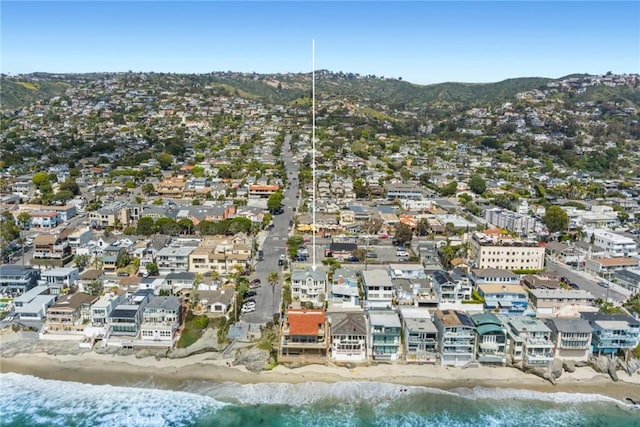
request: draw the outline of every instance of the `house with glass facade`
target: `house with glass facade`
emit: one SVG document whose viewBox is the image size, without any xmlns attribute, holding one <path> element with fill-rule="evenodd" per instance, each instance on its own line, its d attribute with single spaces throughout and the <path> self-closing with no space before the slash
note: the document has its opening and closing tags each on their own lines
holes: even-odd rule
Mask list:
<svg viewBox="0 0 640 427">
<path fill-rule="evenodd" d="M 372 350 L 371 352 L 373 360 L 382 360 L 391 361 L 398 360 L 401 356 L 401 324 L 397 312 L 389 310 L 373 310 L 368 312 L 370 331 L 370 341 Z"/>
</svg>

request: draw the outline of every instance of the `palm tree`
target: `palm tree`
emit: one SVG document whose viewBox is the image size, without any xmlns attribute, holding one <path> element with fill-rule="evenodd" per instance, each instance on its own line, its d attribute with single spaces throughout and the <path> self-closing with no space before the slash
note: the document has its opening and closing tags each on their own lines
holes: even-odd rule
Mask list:
<svg viewBox="0 0 640 427">
<path fill-rule="evenodd" d="M 278 283 L 280 279 L 280 277 L 278 273 L 274 271 L 267 274 L 267 282 L 271 285 L 272 289 L 272 305 L 275 304 L 275 287 Z"/>
</svg>

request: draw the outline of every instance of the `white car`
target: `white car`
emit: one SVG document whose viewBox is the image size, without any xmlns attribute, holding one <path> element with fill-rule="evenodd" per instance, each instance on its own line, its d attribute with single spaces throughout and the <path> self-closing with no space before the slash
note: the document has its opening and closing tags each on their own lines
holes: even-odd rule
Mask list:
<svg viewBox="0 0 640 427">
<path fill-rule="evenodd" d="M 404 250 L 397 250 L 396 252 L 396 256 L 403 257 L 409 256 L 408 255 L 408 253 Z"/>
<path fill-rule="evenodd" d="M 242 314 L 249 313 L 255 311 L 255 307 L 242 307 L 241 312 Z"/>
</svg>

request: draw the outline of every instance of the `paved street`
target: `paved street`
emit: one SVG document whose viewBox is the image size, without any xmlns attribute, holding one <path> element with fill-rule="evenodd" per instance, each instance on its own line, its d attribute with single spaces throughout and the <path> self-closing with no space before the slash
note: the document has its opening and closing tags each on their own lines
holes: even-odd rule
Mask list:
<svg viewBox="0 0 640 427">
<path fill-rule="evenodd" d="M 263 324 L 273 319 L 273 315 L 279 312 L 280 297 L 282 290 L 282 269 L 278 264 L 279 255 L 286 253 L 286 243 L 289 236 L 289 222 L 294 216 L 293 208 L 297 206 L 296 194 L 298 187 L 298 176 L 299 166 L 294 162 L 290 148 L 291 136 L 287 135 L 284 140 L 282 153 L 288 177 L 288 186 L 285 190 L 283 199 L 284 213 L 273 217 L 273 228 L 269 233 L 260 248 L 264 254 L 264 260 L 257 263 L 254 274 L 251 275 L 250 280 L 258 277 L 261 281 L 261 287 L 256 289 L 257 295 L 251 298 L 256 301 L 256 311 L 242 315 L 243 320 L 252 323 Z M 267 274 L 274 271 L 278 272 L 281 279 L 273 290 L 267 281 Z"/>
<path fill-rule="evenodd" d="M 546 271 L 555 272 L 561 277 L 566 277 L 572 282 L 578 285 L 580 289 L 591 292 L 596 298 L 611 299 L 617 302 L 625 301 L 626 297 L 610 288 L 605 288 L 602 286 L 598 285 L 596 281 L 583 271 L 577 271 L 563 264 L 549 261 L 548 256 L 545 269 Z"/>
</svg>

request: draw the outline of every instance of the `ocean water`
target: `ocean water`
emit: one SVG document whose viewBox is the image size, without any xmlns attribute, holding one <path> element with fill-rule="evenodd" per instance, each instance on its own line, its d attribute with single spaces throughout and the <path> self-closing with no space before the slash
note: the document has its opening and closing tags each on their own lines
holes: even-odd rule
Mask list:
<svg viewBox="0 0 640 427">
<path fill-rule="evenodd" d="M 70 426 L 327 426 L 574 426 L 615 427 L 640 426 L 640 408 L 600 395 L 572 393 L 543 393 L 516 389 L 464 388 L 447 391 L 423 387 L 414 387 L 372 382 L 310 383 L 299 384 L 265 383 L 246 385 L 232 383 L 218 384 L 203 382 L 188 383 L 181 391 L 157 389 L 151 384 L 137 384 L 125 387 L 121 386 L 97 385 L 41 379 L 31 376 L 7 373 L 0 375 L 0 423 L 1 427 Z"/>
</svg>

